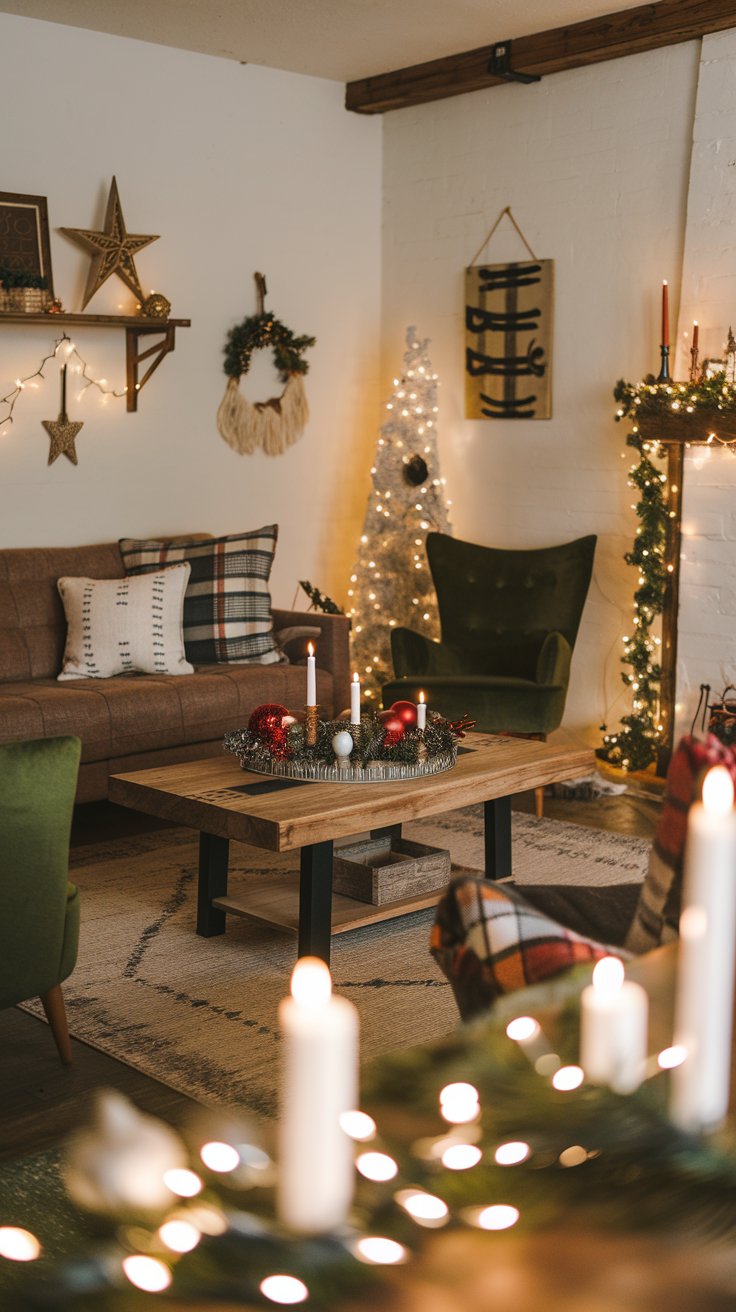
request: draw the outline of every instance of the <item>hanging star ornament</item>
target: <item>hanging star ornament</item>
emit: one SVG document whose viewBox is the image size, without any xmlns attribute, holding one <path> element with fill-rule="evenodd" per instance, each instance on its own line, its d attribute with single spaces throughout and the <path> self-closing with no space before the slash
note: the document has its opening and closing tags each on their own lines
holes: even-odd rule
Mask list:
<svg viewBox="0 0 736 1312">
<path fill-rule="evenodd" d="M 42 425 L 47 431 L 51 440 L 48 459 L 49 467 L 61 454 L 65 455 L 70 462 L 76 466 L 78 461 L 75 445 L 75 438 L 83 426 L 83 422 L 70 421 L 66 412 L 66 384 L 67 366 L 63 365 L 61 372 L 61 404 L 59 416 L 56 421 L 46 420 L 42 421 Z"/>
<path fill-rule="evenodd" d="M 158 239 L 158 235 L 135 235 L 127 233 L 115 177 L 113 178 L 108 198 L 103 232 L 64 227 L 59 230 L 93 254 L 82 305 L 83 310 L 94 294 L 111 275 L 116 274 L 142 302 L 145 297 L 135 267 L 134 256 L 145 247 Z"/>
</svg>

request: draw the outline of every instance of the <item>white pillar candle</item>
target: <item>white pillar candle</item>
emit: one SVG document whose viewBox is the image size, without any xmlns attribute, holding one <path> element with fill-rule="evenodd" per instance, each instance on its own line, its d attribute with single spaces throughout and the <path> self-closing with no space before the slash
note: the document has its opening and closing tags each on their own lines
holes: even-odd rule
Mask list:
<svg viewBox="0 0 736 1312">
<path fill-rule="evenodd" d="M 311 642 L 308 645 L 307 668 L 307 689 L 306 706 L 313 707 L 317 705 L 316 690 L 316 662 L 314 654 L 314 648 Z"/>
<path fill-rule="evenodd" d="M 720 765 L 709 771 L 703 784 L 702 801 L 691 806 L 688 824 L 678 962 L 674 1043 L 684 1047 L 688 1056 L 671 1074 L 671 1118 L 681 1129 L 694 1132 L 716 1129 L 725 1118 L 729 1101 L 734 970 L 734 946 L 736 939 L 736 813 L 733 809 L 734 788 L 728 771 Z"/>
<path fill-rule="evenodd" d="M 417 729 L 422 730 L 426 729 L 426 718 L 427 710 L 424 693 L 420 691 L 417 707 Z"/>
<path fill-rule="evenodd" d="M 647 1055 L 648 997 L 644 989 L 637 983 L 625 980 L 623 963 L 617 958 L 605 956 L 594 968 L 592 985 L 583 990 L 581 1002 L 580 1064 L 590 1082 L 609 1086 L 617 1093 L 626 1094 L 636 1089 L 643 1080 Z"/>
<path fill-rule="evenodd" d="M 358 1012 L 346 998 L 331 996 L 331 976 L 327 965 L 317 958 L 303 957 L 297 963 L 292 974 L 291 995 L 279 1004 L 279 1020 L 283 1041 L 279 1134 L 278 1215 L 285 1226 L 300 1233 L 322 1233 L 343 1225 L 352 1199 L 354 1183 L 353 1144 L 340 1125 L 340 1116 L 358 1105 Z"/>
<path fill-rule="evenodd" d="M 361 718 L 361 711 L 360 702 L 361 698 L 360 681 L 357 671 L 353 676 L 353 680 L 350 689 L 350 723 L 359 726 Z"/>
</svg>

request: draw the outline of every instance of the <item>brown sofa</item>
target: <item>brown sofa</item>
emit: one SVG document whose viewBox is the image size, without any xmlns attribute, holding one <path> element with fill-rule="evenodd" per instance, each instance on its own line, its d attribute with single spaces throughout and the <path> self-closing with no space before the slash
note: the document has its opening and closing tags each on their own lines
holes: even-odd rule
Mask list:
<svg viewBox="0 0 736 1312">
<path fill-rule="evenodd" d="M 197 668 L 193 676 L 122 675 L 109 679 L 83 679 L 58 683 L 66 635 L 65 616 L 55 581 L 62 576 L 117 578 L 125 574 L 117 542 L 76 548 L 0 549 L 0 742 L 72 734 L 82 738 L 82 752 L 77 801 L 105 799 L 109 774 L 219 754 L 225 732 L 243 726 L 256 706 L 275 701 L 293 709 L 303 707 L 306 688 L 305 665 L 222 664 Z M 275 631 L 306 625 L 317 627 L 317 698 L 324 714 L 337 713 L 349 704 L 349 621 L 343 616 L 273 610 Z M 305 639 L 286 644 L 292 660 L 304 660 Z"/>
</svg>

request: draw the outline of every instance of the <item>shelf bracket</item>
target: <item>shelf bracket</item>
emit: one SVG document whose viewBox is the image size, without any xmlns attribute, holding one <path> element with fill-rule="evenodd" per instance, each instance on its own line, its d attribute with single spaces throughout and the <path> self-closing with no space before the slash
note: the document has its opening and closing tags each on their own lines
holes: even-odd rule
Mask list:
<svg viewBox="0 0 736 1312">
<path fill-rule="evenodd" d="M 175 336 L 176 328 L 174 323 L 163 323 L 159 326 L 144 326 L 126 327 L 126 383 L 127 387 L 126 406 L 128 413 L 137 411 L 139 393 L 167 354 L 175 351 Z M 145 350 L 139 350 L 140 337 L 147 337 L 153 334 L 158 335 L 163 334 L 163 339 L 156 342 Z M 152 362 L 140 378 L 139 367 L 142 362 L 152 357 Z"/>
<path fill-rule="evenodd" d="M 541 80 L 541 76 L 517 71 L 511 69 L 511 62 L 512 40 L 493 44 L 491 56 L 488 66 L 488 71 L 492 76 L 507 82 L 515 82 L 523 84 L 532 84 Z"/>
</svg>

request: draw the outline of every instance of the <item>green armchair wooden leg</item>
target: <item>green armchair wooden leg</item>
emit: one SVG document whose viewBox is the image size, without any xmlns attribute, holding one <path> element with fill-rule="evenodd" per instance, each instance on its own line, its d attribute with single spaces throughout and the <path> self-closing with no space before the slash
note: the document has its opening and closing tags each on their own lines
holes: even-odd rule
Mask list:
<svg viewBox="0 0 736 1312">
<path fill-rule="evenodd" d="M 72 1061 L 72 1053 L 65 1009 L 61 987 L 58 983 L 40 997 L 61 1061 L 66 1065 L 70 1065 Z"/>
</svg>

